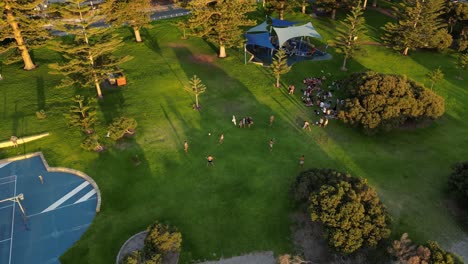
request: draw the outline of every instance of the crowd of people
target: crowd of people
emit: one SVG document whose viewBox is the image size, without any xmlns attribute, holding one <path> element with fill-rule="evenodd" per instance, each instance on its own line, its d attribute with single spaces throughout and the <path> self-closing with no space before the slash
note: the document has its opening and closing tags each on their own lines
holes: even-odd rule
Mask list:
<svg viewBox="0 0 468 264">
<path fill-rule="evenodd" d="M 313 124 L 321 127 L 325 127 L 329 124 L 329 119 L 335 119 L 337 115 L 340 105 L 344 104 L 344 100 L 335 99 L 333 93 L 336 91 L 332 88 L 339 88 L 339 85 L 333 82 L 332 85 L 327 87 L 327 89 L 322 88 L 322 85 L 326 79 L 325 76 L 320 78 L 316 77 L 311 77 L 303 79 L 303 83 L 305 87 L 301 90 L 302 94 L 301 99 L 306 107 L 315 107 L 314 112 L 318 119 Z M 305 121 L 303 129 L 310 129 L 310 122 Z M 290 85 L 288 88 L 288 94 L 293 94 L 289 91 L 291 90 Z"/>
</svg>

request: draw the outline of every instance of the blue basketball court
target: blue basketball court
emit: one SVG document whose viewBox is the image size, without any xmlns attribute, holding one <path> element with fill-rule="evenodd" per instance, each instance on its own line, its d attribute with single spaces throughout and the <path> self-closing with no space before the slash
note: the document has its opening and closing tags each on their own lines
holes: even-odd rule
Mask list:
<svg viewBox="0 0 468 264">
<path fill-rule="evenodd" d="M 77 241 L 90 225 L 96 213 L 96 191 L 89 182 L 74 174 L 62 172 L 48 172 L 40 156 L 11 162 L 0 162 L 0 201 L 7 200 L 0 203 L 0 264 L 25 264 L 60 263 L 58 258 Z M 24 199 L 22 201 L 19 194 L 23 194 Z"/>
</svg>

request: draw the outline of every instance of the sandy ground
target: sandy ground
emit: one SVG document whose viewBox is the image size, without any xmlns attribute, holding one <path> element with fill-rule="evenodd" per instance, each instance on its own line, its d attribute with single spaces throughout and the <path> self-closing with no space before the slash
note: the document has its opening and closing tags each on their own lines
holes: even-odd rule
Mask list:
<svg viewBox="0 0 468 264">
<path fill-rule="evenodd" d="M 468 263 L 468 236 L 465 236 L 465 238 L 453 244 L 449 250 L 449 251 L 454 253 L 458 255 L 464 259 L 464 261 Z"/>
<path fill-rule="evenodd" d="M 275 264 L 276 262 L 275 258 L 272 251 L 266 251 L 264 252 L 260 252 L 252 253 L 240 256 L 230 258 L 226 259 L 222 259 L 218 261 L 214 261 L 202 262 L 198 264 Z"/>
</svg>

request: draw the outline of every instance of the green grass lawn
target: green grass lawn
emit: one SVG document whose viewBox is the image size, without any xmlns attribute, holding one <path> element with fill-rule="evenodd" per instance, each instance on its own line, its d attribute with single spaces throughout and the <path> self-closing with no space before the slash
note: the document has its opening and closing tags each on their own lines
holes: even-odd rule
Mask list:
<svg viewBox="0 0 468 264">
<path fill-rule="evenodd" d="M 84 171 L 95 179 L 102 191 L 102 210 L 84 236 L 62 258 L 62 263 L 112 263 L 122 243 L 133 234 L 142 230 L 156 219 L 178 227 L 183 235 L 182 264 L 191 260 L 212 259 L 260 250 L 273 250 L 277 254 L 292 251 L 288 216 L 294 209 L 288 195 L 290 184 L 299 171 L 298 159 L 304 153 L 307 167 L 332 167 L 366 178 L 376 189 L 392 214 L 394 237 L 408 231 L 415 241 L 438 240 L 446 247 L 466 235 L 446 207 L 444 190 L 451 163 L 466 159 L 468 152 L 468 131 L 466 82 L 455 79 L 454 56 L 421 52 L 405 57 L 379 46 L 365 46 L 366 53 L 349 62 L 350 72 L 371 69 L 382 72 L 403 74 L 422 83 L 427 72 L 440 66 L 447 76 L 434 90 L 446 99 L 447 111 L 445 116 L 428 126 L 417 130 L 399 131 L 370 137 L 334 121 L 325 129 L 314 127 L 310 133 L 300 129 L 304 119 L 315 121 L 311 109 L 303 107 L 298 94 L 289 97 L 284 89 L 275 89 L 268 70 L 251 64 L 243 65 L 243 54 L 239 51 L 230 51 L 228 59 L 218 60 L 212 47 L 200 39 L 181 40 L 178 30 L 165 20 L 143 34 L 144 44 L 133 43 L 130 31 L 120 30 L 127 41 L 119 53 L 132 55 L 134 59 L 122 65 L 129 83 L 125 88 L 104 89 L 104 100 L 99 103 L 101 128 L 97 131 L 105 136 L 105 126 L 115 117 L 124 115 L 138 120 L 137 134 L 102 153 L 90 153 L 80 149 L 81 136 L 76 129 L 68 129 L 63 114 L 70 105 L 69 98 L 75 93 L 94 95 L 94 90 L 54 89 L 61 76 L 48 75 L 47 63 L 59 59 L 57 55 L 44 49 L 35 52 L 35 58 L 41 65 L 37 70 L 26 72 L 20 70 L 20 64 L 1 67 L 4 80 L 0 82 L 0 135 L 4 140 L 13 134 L 21 136 L 48 131 L 52 136 L 15 149 L 3 149 L 0 155 L 4 157 L 41 150 L 51 166 L 64 166 Z M 347 74 L 339 71 L 341 57 L 335 54 L 331 61 L 297 63 L 283 79 L 284 83 L 299 86 L 303 78 L 320 75 L 322 70 L 331 73 L 334 80 Z M 199 75 L 209 89 L 200 96 L 201 111 L 192 111 L 193 96 L 184 90 L 193 74 Z M 231 123 L 232 114 L 237 117 L 252 116 L 255 123 L 252 128 L 239 129 Z M 333 36 L 330 21 L 312 20 L 327 40 Z M 49 119 L 38 121 L 35 116 L 35 111 L 44 108 Z M 206 167 L 206 155 L 215 156 L 216 167 Z M 275 138 L 274 152 L 267 151 L 269 138 Z M 188 155 L 183 152 L 183 140 L 188 140 L 190 146 Z M 133 164 L 132 159 L 136 154 L 143 161 L 138 167 Z M 197 61 L 201 54 L 212 58 L 213 62 Z M 276 115 L 274 127 L 268 127 L 269 117 Z M 217 144 L 220 133 L 226 135 L 223 145 Z M 377 19 L 372 12 L 368 19 Z M 379 33 L 373 30 L 370 39 Z"/>
</svg>

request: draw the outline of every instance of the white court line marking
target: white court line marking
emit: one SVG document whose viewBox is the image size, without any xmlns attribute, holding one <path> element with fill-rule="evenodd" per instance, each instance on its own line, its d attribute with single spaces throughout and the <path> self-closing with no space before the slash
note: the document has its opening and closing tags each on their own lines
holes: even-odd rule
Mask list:
<svg viewBox="0 0 468 264">
<path fill-rule="evenodd" d="M 7 206 L 1 207 L 0 206 L 0 210 L 6 208 L 11 207 L 14 205 L 12 204 Z"/>
<path fill-rule="evenodd" d="M 78 200 L 73 204 L 75 204 L 86 201 L 88 199 L 96 193 L 95 189 L 93 187 L 93 189 Z"/>
<path fill-rule="evenodd" d="M 12 222 L 11 231 L 10 247 L 9 264 L 11 264 L 12 252 L 12 246 L 14 234 L 14 226 L 15 214 L 15 210 L 16 202 L 13 202 Z M 15 197 L 16 195 L 17 187 L 16 176 L 15 178 L 14 195 Z"/>
<path fill-rule="evenodd" d="M 0 242 L 1 243 L 9 240 L 12 239 L 11 236 L 10 238 L 2 240 Z"/>
<path fill-rule="evenodd" d="M 41 212 L 39 213 L 34 214 L 30 215 L 25 216 L 28 218 L 29 218 L 40 215 L 48 212 Z M 55 209 L 56 210 L 57 210 L 71 206 L 73 206 L 76 204 L 71 204 L 63 206 L 62 206 Z M 94 197 L 92 198 L 91 198 L 85 201 L 85 202 L 95 200 L 97 199 Z"/>
<path fill-rule="evenodd" d="M 62 204 L 80 191 L 84 188 L 89 185 L 89 182 L 85 181 L 77 187 L 65 195 L 47 208 L 43 211 L 42 212 L 42 213 L 54 210 Z"/>
<path fill-rule="evenodd" d="M 14 179 L 13 181 L 9 181 L 4 183 L 0 183 L 0 185 L 11 183 L 16 181 Z"/>
<path fill-rule="evenodd" d="M 11 163 L 12 162 L 5 162 L 7 163 L 0 164 L 0 168 L 4 167 Z"/>
</svg>

